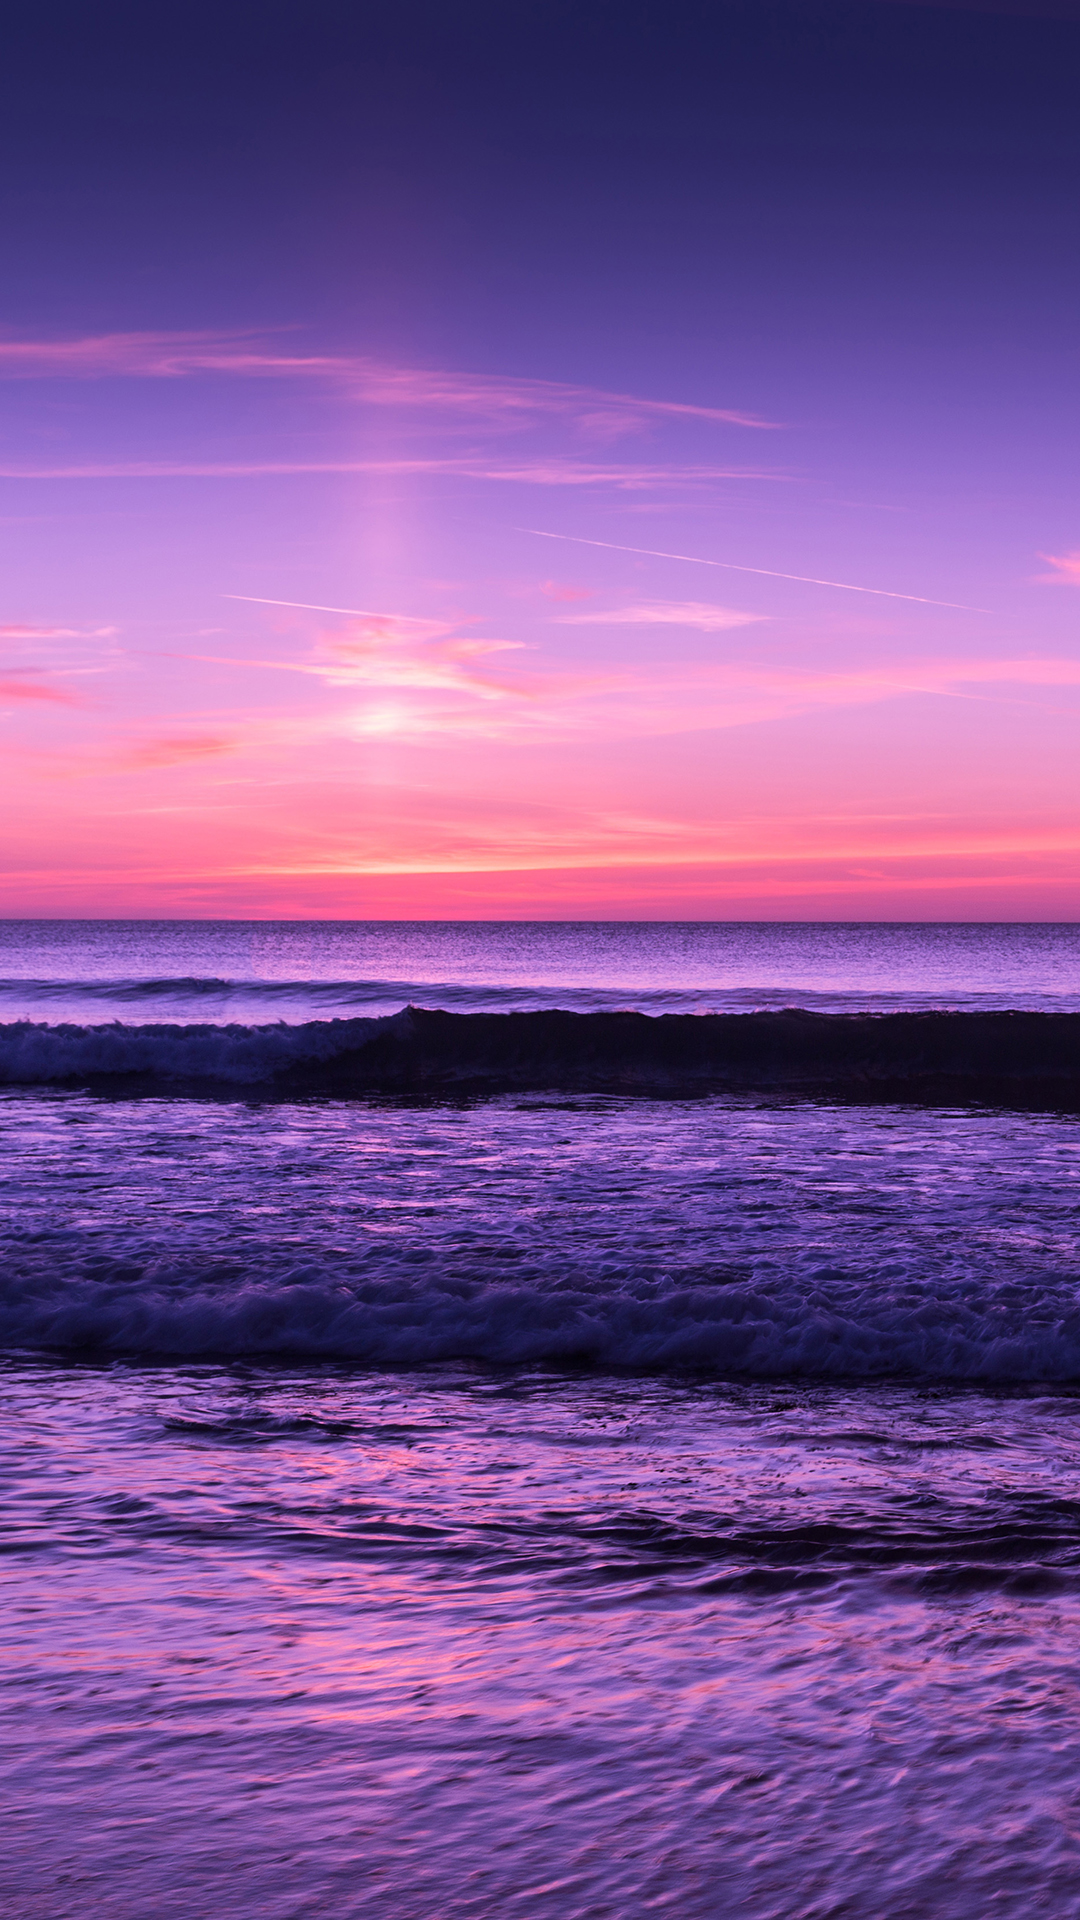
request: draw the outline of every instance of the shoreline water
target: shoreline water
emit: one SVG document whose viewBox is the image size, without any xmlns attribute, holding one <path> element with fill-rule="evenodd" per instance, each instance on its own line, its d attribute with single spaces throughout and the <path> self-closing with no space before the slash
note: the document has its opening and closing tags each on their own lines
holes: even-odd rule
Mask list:
<svg viewBox="0 0 1080 1920">
<path fill-rule="evenodd" d="M 7 1584 L 0 1638 L 7 1832 L 0 1897 L 22 1919 L 298 1920 L 317 1911 L 380 1920 L 480 1920 L 519 1908 L 535 1920 L 609 1912 L 639 1920 L 677 1903 L 684 1920 L 818 1913 L 1072 1915 L 1080 1882 L 1076 1660 L 1080 1572 L 1080 1115 L 1073 1097 L 1080 1037 L 1080 930 L 614 930 L 68 927 L 0 933 L 0 1015 L 0 1095 L 0 1534 Z"/>
</svg>

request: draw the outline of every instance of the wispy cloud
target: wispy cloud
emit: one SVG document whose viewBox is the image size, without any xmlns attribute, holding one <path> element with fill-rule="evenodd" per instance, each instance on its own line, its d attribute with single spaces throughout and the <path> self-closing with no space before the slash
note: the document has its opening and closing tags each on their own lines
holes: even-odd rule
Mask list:
<svg viewBox="0 0 1080 1920">
<path fill-rule="evenodd" d="M 319 379 L 345 386 L 355 399 L 369 405 L 477 416 L 516 424 L 552 414 L 572 415 L 586 428 L 602 435 L 660 418 L 684 418 L 765 430 L 778 424 L 739 410 L 637 396 L 551 381 L 398 366 L 361 355 L 291 353 L 267 342 L 266 335 L 138 332 L 90 336 L 65 340 L 0 340 L 0 376 L 28 378 L 55 377 L 96 378 L 108 377 L 175 378 L 207 373 L 266 378 Z"/>
<path fill-rule="evenodd" d="M 6 377 L 36 378 L 49 377 L 99 378 L 112 376 L 145 377 L 176 377 L 214 363 L 215 354 L 240 354 L 243 336 L 204 333 L 132 332 L 63 339 L 0 339 L 0 371 Z"/>
<path fill-rule="evenodd" d="M 40 676 L 44 670 L 35 668 L 0 668 L 0 701 L 40 702 L 73 706 L 81 704 L 76 695 L 46 683 Z"/>
<path fill-rule="evenodd" d="M 542 583 L 539 590 L 544 597 L 552 601 L 569 603 L 594 598 L 593 590 L 574 585 L 553 580 L 548 580 Z"/>
<path fill-rule="evenodd" d="M 228 660 L 221 664 L 310 675 L 347 696 L 337 718 L 345 733 L 417 737 L 515 739 L 646 736 L 770 722 L 809 712 L 920 697 L 1022 703 L 1025 688 L 1080 688 L 1080 661 L 1063 658 L 909 658 L 851 668 L 815 669 L 758 661 L 666 660 L 657 664 L 563 670 L 520 666 L 511 656 L 521 650 L 519 642 L 462 635 L 451 622 L 353 611 L 344 627 L 320 634 L 311 653 L 294 660 Z M 730 611 L 708 607 L 710 617 Z"/>
<path fill-rule="evenodd" d="M 373 461 L 269 461 L 235 462 L 145 461 L 81 463 L 56 466 L 0 466 L 0 478 L 24 481 L 56 481 L 199 478 L 217 479 L 330 475 L 366 475 L 392 478 L 431 475 L 449 475 L 467 479 L 551 487 L 609 487 L 619 490 L 696 489 L 724 481 L 787 481 L 791 476 L 771 470 L 728 466 L 691 465 L 599 464 L 569 459 L 539 459 L 507 465 L 454 457 L 424 457 Z"/>
<path fill-rule="evenodd" d="M 1047 562 L 1054 571 L 1034 577 L 1040 582 L 1058 585 L 1062 584 L 1080 586 L 1080 549 L 1062 556 L 1040 554 L 1039 558 Z"/>
<path fill-rule="evenodd" d="M 948 681 L 958 683 L 1000 682 L 1038 686 L 1061 686 L 1080 685 L 1080 660 L 1066 657 L 1032 657 L 957 660 L 925 663 L 931 674 L 937 669 Z"/>
<path fill-rule="evenodd" d="M 376 686 L 401 690 L 436 690 L 463 693 L 485 700 L 530 697 L 537 687 L 548 684 L 519 674 L 510 680 L 479 665 L 492 655 L 524 650 L 523 641 L 461 636 L 455 622 L 244 596 L 225 596 L 251 603 L 349 615 L 346 627 L 321 634 L 314 656 L 303 662 L 258 661 L 249 664 L 307 673 L 341 687 Z"/>
<path fill-rule="evenodd" d="M 790 483 L 794 476 L 774 469 L 669 463 L 661 465 L 631 464 L 595 464 L 567 459 L 538 459 L 507 466 L 458 464 L 455 469 L 469 477 L 505 482 L 555 487 L 565 486 L 578 487 L 608 486 L 631 491 L 673 488 L 684 490 L 706 487 L 722 481 L 764 481 Z"/>
<path fill-rule="evenodd" d="M 498 639 L 459 637 L 445 624 L 387 615 L 369 615 L 351 623 L 343 632 L 323 635 L 320 648 L 327 664 L 316 667 L 325 678 L 340 686 L 366 686 L 421 691 L 440 691 L 469 695 L 482 701 L 528 699 L 547 687 L 535 676 L 516 675 L 512 681 L 482 665 L 493 655 L 521 649 L 523 643 Z"/>
<path fill-rule="evenodd" d="M 63 752 L 24 745 L 18 750 L 25 771 L 51 784 L 65 785 L 105 777 L 142 774 L 199 764 L 234 753 L 246 746 L 264 744 L 257 725 L 246 731 L 241 725 L 228 734 L 205 732 L 165 733 L 65 745 Z M 125 815 L 130 811 L 128 801 L 124 801 Z"/>
<path fill-rule="evenodd" d="M 710 632 L 740 627 L 764 620 L 767 616 L 731 609 L 708 603 L 664 601 L 638 604 L 622 608 L 559 616 L 559 624 L 594 625 L 670 625 Z"/>
<path fill-rule="evenodd" d="M 64 639 L 113 637 L 119 631 L 114 626 L 90 629 L 54 627 L 24 624 L 0 625 L 0 640 L 26 640 L 30 641 Z"/>
<path fill-rule="evenodd" d="M 302 659 L 255 659 L 230 656 L 194 656 L 220 665 L 307 675 L 354 697 L 341 715 L 346 731 L 402 735 L 440 734 L 499 737 L 522 730 L 576 728 L 572 715 L 575 704 L 593 695 L 624 692 L 632 682 L 626 674 L 602 671 L 527 671 L 499 657 L 526 651 L 523 641 L 460 634 L 458 624 L 402 615 L 310 606 L 310 611 L 331 611 L 350 615 L 345 626 L 319 634 L 312 652 Z M 271 606 L 303 606 L 299 603 L 235 596 Z"/>
<path fill-rule="evenodd" d="M 202 761 L 234 751 L 239 743 L 237 737 L 205 733 L 167 736 L 152 738 L 122 750 L 113 758 L 112 765 L 117 770 L 150 770 Z"/>
</svg>

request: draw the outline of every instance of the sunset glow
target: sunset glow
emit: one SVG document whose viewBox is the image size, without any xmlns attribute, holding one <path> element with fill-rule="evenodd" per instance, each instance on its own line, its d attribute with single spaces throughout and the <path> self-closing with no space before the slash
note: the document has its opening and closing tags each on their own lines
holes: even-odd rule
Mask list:
<svg viewBox="0 0 1080 1920">
<path fill-rule="evenodd" d="M 0 340 L 0 379 L 8 405 L 0 468 L 7 561 L 0 614 L 2 727 L 20 801 L 4 818 L 6 910 L 28 914 L 1072 917 L 1080 910 L 1074 731 L 1080 704 L 1078 522 L 1060 483 L 1072 431 L 1049 301 L 1067 271 L 1046 183 L 985 219 L 1017 122 L 992 123 L 993 88 L 967 133 L 985 148 L 985 172 L 925 201 L 871 142 L 875 232 L 853 226 L 859 191 L 823 144 L 813 157 L 818 205 L 833 210 L 813 258 L 802 241 L 776 252 L 796 186 L 783 155 L 761 170 L 750 228 L 726 198 L 732 143 L 717 126 L 697 202 L 711 236 L 622 225 L 642 188 L 636 161 L 594 183 L 608 231 L 603 278 L 561 183 L 573 155 L 554 152 L 526 234 L 514 222 L 531 161 L 490 106 L 507 180 L 479 191 L 463 149 L 403 117 L 381 159 L 357 132 L 351 186 L 332 181 L 308 107 L 279 117 L 259 203 L 269 221 L 240 282 L 213 249 L 191 270 L 195 226 L 216 217 L 208 188 L 187 178 L 171 249 L 159 248 L 151 292 L 122 231 L 130 189 L 112 178 L 95 199 L 103 250 L 74 315 L 58 264 Z M 471 208 L 467 259 L 443 256 L 434 212 L 388 222 L 375 184 L 382 159 L 444 210 Z M 325 203 L 318 261 L 282 199 L 286 160 Z M 889 123 L 892 51 L 881 27 L 859 71 Z M 657 193 L 675 188 L 680 132 L 660 114 Z M 172 160 L 142 145 L 139 158 L 166 192 Z M 585 99 L 574 96 L 570 148 L 589 137 Z M 231 101 L 256 146 L 255 105 Z M 229 186 L 236 218 L 255 188 Z"/>
</svg>

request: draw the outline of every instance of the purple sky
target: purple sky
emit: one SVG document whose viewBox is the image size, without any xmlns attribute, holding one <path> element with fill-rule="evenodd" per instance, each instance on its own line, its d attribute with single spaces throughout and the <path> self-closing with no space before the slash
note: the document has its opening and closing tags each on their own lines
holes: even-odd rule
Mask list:
<svg viewBox="0 0 1080 1920">
<path fill-rule="evenodd" d="M 559 5 L 287 6 L 33 11 L 6 62 L 0 515 L 4 552 L 0 722 L 18 786 L 3 820 L 8 913 L 1080 918 L 1076 721 L 1080 706 L 1080 524 L 1075 491 L 1078 9 L 861 4 Z"/>
</svg>

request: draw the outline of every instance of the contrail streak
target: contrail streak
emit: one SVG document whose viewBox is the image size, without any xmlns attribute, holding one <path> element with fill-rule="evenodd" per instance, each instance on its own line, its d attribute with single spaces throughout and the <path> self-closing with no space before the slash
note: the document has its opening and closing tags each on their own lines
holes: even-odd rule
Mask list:
<svg viewBox="0 0 1080 1920">
<path fill-rule="evenodd" d="M 221 596 L 231 600 L 257 604 L 267 604 L 307 610 L 327 611 L 332 613 L 362 617 L 378 617 L 370 610 L 327 606 L 310 603 L 299 603 L 286 600 L 274 599 L 258 596 L 246 596 L 231 594 Z"/>
<path fill-rule="evenodd" d="M 539 530 L 518 527 L 513 530 L 536 536 L 612 550 L 665 558 L 722 569 L 839 589 L 958 610 L 972 611 L 989 614 L 990 610 L 882 589 L 793 574 L 660 550 L 647 549 Z"/>
</svg>

